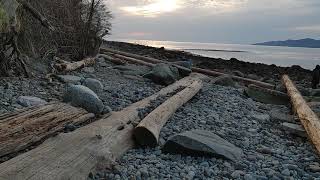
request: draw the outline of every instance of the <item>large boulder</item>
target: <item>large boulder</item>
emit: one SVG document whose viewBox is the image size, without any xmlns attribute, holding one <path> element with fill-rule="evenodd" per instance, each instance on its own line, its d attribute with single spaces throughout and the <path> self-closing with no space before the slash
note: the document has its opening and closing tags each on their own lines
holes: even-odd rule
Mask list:
<svg viewBox="0 0 320 180">
<path fill-rule="evenodd" d="M 82 68 L 82 71 L 86 73 L 94 73 L 95 72 L 95 68 L 93 67 L 86 67 Z"/>
<path fill-rule="evenodd" d="M 289 104 L 290 100 L 290 99 L 286 93 L 285 95 L 285 93 L 273 90 L 274 91 L 264 89 L 256 86 L 254 85 L 249 85 L 248 88 L 245 89 L 245 94 L 249 97 L 258 102 L 269 104 L 281 105 L 285 105 Z"/>
<path fill-rule="evenodd" d="M 177 61 L 172 63 L 181 67 L 179 69 L 178 67 L 179 74 L 183 77 L 190 75 L 192 72 L 193 62 L 190 60 L 187 60 L 183 61 Z"/>
<path fill-rule="evenodd" d="M 26 107 L 35 106 L 42 105 L 47 103 L 46 101 L 42 99 L 37 97 L 27 96 L 21 96 L 17 98 L 17 103 L 22 106 Z"/>
<path fill-rule="evenodd" d="M 165 144 L 163 148 L 163 151 L 174 154 L 183 154 L 195 156 L 212 156 L 225 158 L 234 161 L 240 160 L 243 154 L 241 149 L 232 144 L 215 134 L 211 132 L 202 130 L 191 130 L 193 131 L 188 131 L 174 136 L 170 138 Z"/>
<path fill-rule="evenodd" d="M 87 87 L 96 93 L 100 93 L 103 89 L 103 85 L 99 80 L 91 78 L 88 78 L 84 80 L 82 84 L 83 85 Z"/>
<path fill-rule="evenodd" d="M 240 71 L 236 70 L 237 71 L 233 71 L 232 74 L 236 76 L 243 77 L 245 77 L 245 74 Z"/>
<path fill-rule="evenodd" d="M 173 83 L 177 80 L 179 79 L 179 72 L 177 68 L 170 65 L 161 63 L 156 65 L 152 68 L 152 71 L 147 74 L 144 75 L 145 78 L 149 78 L 150 79 L 154 82 L 158 84 L 167 85 L 169 85 Z"/>
<path fill-rule="evenodd" d="M 83 79 L 84 78 L 76 76 L 70 75 L 57 75 L 56 78 L 62 82 L 64 83 L 75 84 L 80 84 Z"/>
<path fill-rule="evenodd" d="M 147 73 L 151 71 L 150 67 L 143 66 L 139 66 L 132 64 L 128 64 L 126 65 L 122 65 L 114 66 L 113 69 L 115 69 L 119 70 L 122 74 L 126 75 L 141 76 L 142 76 Z"/>
<path fill-rule="evenodd" d="M 230 75 L 222 75 L 218 77 L 213 80 L 212 83 L 218 85 L 225 86 L 236 87 L 236 81 L 235 83 Z"/>
<path fill-rule="evenodd" d="M 92 113 L 99 114 L 103 113 L 104 109 L 104 105 L 103 103 L 99 98 L 92 90 L 87 87 L 80 85 L 68 85 L 64 94 L 63 101 L 69 103 L 73 106 L 80 107 L 85 109 L 89 112 Z"/>
<path fill-rule="evenodd" d="M 178 61 L 174 62 L 174 64 L 184 67 L 190 69 L 193 67 L 193 62 L 191 60 L 187 60 L 185 61 Z"/>
</svg>

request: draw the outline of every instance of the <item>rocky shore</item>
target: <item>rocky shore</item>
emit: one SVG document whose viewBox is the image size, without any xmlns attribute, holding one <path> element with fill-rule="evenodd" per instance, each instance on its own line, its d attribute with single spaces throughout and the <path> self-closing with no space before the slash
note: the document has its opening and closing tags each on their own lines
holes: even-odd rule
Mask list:
<svg viewBox="0 0 320 180">
<path fill-rule="evenodd" d="M 291 67 L 281 67 L 274 65 L 269 65 L 258 63 L 251 63 L 243 61 L 236 59 L 236 57 L 229 60 L 226 60 L 218 58 L 211 58 L 192 54 L 184 51 L 168 50 L 164 48 L 158 48 L 141 45 L 122 42 L 109 41 L 105 41 L 104 46 L 123 51 L 137 54 L 152 57 L 157 59 L 170 61 L 193 60 L 194 66 L 206 69 L 210 69 L 228 73 L 232 73 L 235 71 L 240 71 L 244 76 L 267 82 L 274 83 L 279 83 L 282 74 L 287 74 L 295 81 L 299 84 L 305 87 L 310 87 L 311 79 L 311 70 L 304 69 L 299 66 L 295 65 Z"/>
<path fill-rule="evenodd" d="M 281 124 L 285 122 L 296 122 L 288 115 L 290 110 L 285 106 L 260 104 L 244 96 L 240 89 L 238 89 L 206 83 L 202 91 L 188 103 L 180 109 L 169 121 L 162 130 L 160 136 L 162 146 L 151 149 L 138 148 L 130 151 L 119 160 L 111 171 L 99 172 L 93 179 L 227 179 L 263 180 L 272 179 L 315 179 L 320 177 L 320 173 L 309 167 L 314 167 L 313 164 L 318 165 L 319 160 L 315 151 L 309 141 L 304 137 L 300 137 L 294 134 L 290 134 Z M 191 130 L 205 130 L 216 134 L 242 150 L 244 155 L 237 160 L 233 161 L 215 157 L 196 157 L 178 154 L 169 154 L 162 151 L 162 147 L 171 136 Z M 279 114 L 285 117 L 281 120 Z"/>
<path fill-rule="evenodd" d="M 159 147 L 149 148 L 136 147 L 125 154 L 108 169 L 88 174 L 88 179 L 185 179 L 226 179 L 264 180 L 271 179 L 279 180 L 320 179 L 320 160 L 314 148 L 306 136 L 297 119 L 293 116 L 289 107 L 284 105 L 274 105 L 257 102 L 245 95 L 244 87 L 233 82 L 227 83 L 220 83 L 210 80 L 206 80 L 202 89 L 197 95 L 179 109 L 161 130 Z M 19 100 L 22 96 L 35 97 L 47 102 L 54 101 L 63 101 L 66 87 L 73 84 L 86 86 L 95 92 L 104 105 L 114 111 L 118 111 L 129 105 L 153 94 L 166 86 L 157 84 L 142 76 L 151 71 L 151 67 L 132 65 L 116 65 L 101 56 L 93 67 L 87 67 L 80 70 L 54 77 L 52 83 L 43 77 L 45 73 L 37 74 L 32 78 L 28 79 L 22 78 L 0 78 L 0 114 L 17 110 L 29 105 Z M 119 50 L 148 56 L 168 61 L 187 60 L 192 60 L 195 66 L 231 73 L 279 85 L 281 73 L 288 73 L 296 83 L 303 87 L 310 87 L 310 71 L 294 66 L 288 68 L 243 62 L 235 59 L 227 60 L 209 58 L 193 55 L 185 52 L 175 51 L 168 51 L 163 48 L 155 48 L 118 42 L 105 42 L 104 46 Z M 186 132 L 196 133 L 194 132 L 207 132 L 214 135 L 205 137 L 205 135 L 200 136 L 200 140 L 218 136 L 221 144 L 215 145 L 209 141 L 203 143 L 209 145 L 212 149 L 221 148 L 226 151 L 231 152 L 232 156 L 217 151 L 217 156 L 194 156 L 194 154 L 173 153 L 165 151 L 164 147 L 173 137 Z M 1 162 L 5 161 L 12 157 L 1 157 Z M 289 131 L 288 125 L 298 125 Z M 195 143 L 191 146 L 201 146 Z M 165 97 L 159 100 L 164 101 Z"/>
</svg>

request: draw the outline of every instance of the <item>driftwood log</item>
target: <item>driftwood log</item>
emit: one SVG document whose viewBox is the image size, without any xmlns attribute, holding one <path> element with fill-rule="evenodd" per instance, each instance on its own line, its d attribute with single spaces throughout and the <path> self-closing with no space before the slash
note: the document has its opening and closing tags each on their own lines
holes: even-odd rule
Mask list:
<svg viewBox="0 0 320 180">
<path fill-rule="evenodd" d="M 188 86 L 197 79 L 204 77 L 199 74 L 192 74 L 184 78 L 179 81 L 161 90 L 157 93 L 143 100 L 133 104 L 119 112 L 112 112 L 109 117 L 105 117 L 79 129 L 73 132 L 64 134 L 60 134 L 47 140 L 42 144 L 36 148 L 1 164 L 0 165 L 0 179 L 12 179 L 16 180 L 25 179 L 40 179 L 53 180 L 62 179 L 83 180 L 87 179 L 89 173 L 96 170 L 110 168 L 115 160 L 117 158 L 129 149 L 134 147 L 133 134 L 134 127 L 131 122 L 139 121 L 138 109 L 147 107 L 151 102 L 155 100 L 160 96 L 164 96 L 174 92 L 182 86 Z"/>
<path fill-rule="evenodd" d="M 144 62 L 146 66 L 151 66 L 150 64 L 166 63 L 171 65 L 175 67 L 181 71 L 179 72 L 187 72 L 191 70 L 187 68 L 173 63 L 169 63 L 170 62 L 160 60 L 153 58 L 141 56 L 134 54 L 114 50 L 106 48 L 101 48 L 100 51 L 102 53 L 110 53 L 116 57 L 126 60 L 133 63 L 140 64 L 144 65 Z"/>
<path fill-rule="evenodd" d="M 136 63 L 138 63 L 138 61 L 145 61 L 149 63 L 168 63 L 168 62 L 160 60 L 154 58 L 146 57 L 130 53 L 119 51 L 114 50 L 107 48 L 101 48 L 101 53 L 109 53 L 121 55 L 121 57 L 125 60 L 132 61 L 130 60 L 135 59 Z M 232 79 L 243 83 L 246 85 L 254 84 L 255 85 L 266 88 L 270 89 L 274 89 L 275 87 L 275 85 L 251 79 L 241 77 L 232 75 L 230 75 Z M 204 69 L 193 67 L 192 70 L 194 72 L 200 73 L 211 76 L 216 76 L 227 75 L 227 74 L 215 71 Z M 181 66 L 175 65 L 173 65 L 179 69 L 183 69 L 185 70 L 186 68 Z"/>
<path fill-rule="evenodd" d="M 62 131 L 67 123 L 71 123 L 77 125 L 88 121 L 94 118 L 94 114 L 89 113 L 83 109 L 76 108 L 64 103 L 51 103 L 46 105 L 35 107 L 27 108 L 23 110 L 17 112 L 5 114 L 0 116 L 0 157 L 4 156 L 9 154 L 16 153 L 44 140 L 53 135 L 55 135 L 58 131 Z"/>
<path fill-rule="evenodd" d="M 99 54 L 98 57 L 104 58 L 104 59 L 113 63 L 117 65 L 122 65 L 126 64 L 126 61 L 113 57 L 105 54 Z"/>
<path fill-rule="evenodd" d="M 306 102 L 294 84 L 290 79 L 288 75 L 284 75 L 282 78 L 282 81 L 285 86 L 287 90 L 288 95 L 290 96 L 294 111 L 297 115 L 305 129 L 308 135 L 308 136 L 316 148 L 319 154 L 320 154 L 320 121 L 316 114 L 315 114 L 307 104 Z"/>
<path fill-rule="evenodd" d="M 116 54 L 114 54 L 112 55 L 118 59 L 123 59 L 131 63 L 136 64 L 143 65 L 151 67 L 155 66 L 156 65 L 148 62 L 145 62 L 145 61 L 133 58 L 127 57 L 122 55 Z"/>
<path fill-rule="evenodd" d="M 197 94 L 202 87 L 202 80 L 198 79 L 181 91 L 167 100 L 162 104 L 145 117 L 135 129 L 134 132 L 134 136 L 136 140 L 141 146 L 145 146 L 154 147 L 158 145 L 159 140 L 159 136 L 161 129 L 172 115 L 177 111 L 177 109 L 190 100 L 194 96 Z"/>
<path fill-rule="evenodd" d="M 104 53 L 108 52 L 106 53 L 118 54 L 124 56 L 133 58 L 142 60 L 143 61 L 149 62 L 154 64 L 159 63 L 163 63 L 164 61 L 149 57 L 142 56 L 134 54 L 121 51 L 114 50 L 109 48 L 102 48 L 99 50 L 103 53 Z"/>
<path fill-rule="evenodd" d="M 69 62 L 61 60 L 56 64 L 54 66 L 58 71 L 62 71 L 67 72 L 73 71 L 84 67 L 91 66 L 95 64 L 95 58 L 93 57 L 88 57 L 90 58 L 86 58 L 80 61 L 73 62 Z"/>
</svg>

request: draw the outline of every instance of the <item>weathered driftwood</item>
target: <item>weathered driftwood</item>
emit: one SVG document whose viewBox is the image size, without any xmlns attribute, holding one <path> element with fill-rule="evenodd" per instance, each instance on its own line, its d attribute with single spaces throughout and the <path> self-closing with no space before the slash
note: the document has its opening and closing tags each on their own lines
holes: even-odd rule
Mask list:
<svg viewBox="0 0 320 180">
<path fill-rule="evenodd" d="M 159 60 L 154 58 L 146 57 L 130 53 L 122 52 L 123 51 L 118 51 L 106 48 L 101 48 L 101 52 L 103 53 L 107 52 L 108 53 L 118 54 L 128 58 L 129 57 L 144 61 L 146 61 L 150 63 L 168 63 L 165 61 Z M 231 75 L 232 79 L 243 83 L 247 85 L 252 84 L 254 84 L 258 86 L 270 89 L 274 89 L 275 87 L 275 85 L 251 79 L 241 77 L 237 76 Z M 193 67 L 191 71 L 196 72 L 211 76 L 218 76 L 225 75 L 227 74 L 211 70 L 204 69 Z M 173 65 L 179 69 L 181 69 L 185 70 L 187 68 L 177 65 Z"/>
<path fill-rule="evenodd" d="M 177 109 L 190 100 L 194 96 L 197 94 L 202 87 L 202 82 L 200 79 L 193 82 L 193 83 L 167 100 L 162 104 L 145 117 L 135 129 L 134 132 L 134 136 L 136 140 L 140 145 L 145 146 L 154 147 L 158 145 L 159 140 L 159 136 L 161 129 L 172 115 L 177 111 Z"/>
<path fill-rule="evenodd" d="M 109 61 L 117 65 L 122 65 L 126 64 L 126 61 L 113 57 L 106 54 L 99 54 L 98 57 L 100 57 L 104 58 L 104 59 Z"/>
<path fill-rule="evenodd" d="M 94 118 L 94 114 L 89 113 L 83 109 L 76 108 L 64 103 L 52 103 L 37 107 L 28 108 L 17 112 L 5 114 L 0 116 L 0 157 L 9 154 L 15 153 L 25 149 L 36 143 L 40 142 L 48 137 L 53 135 L 59 131 L 63 130 L 65 125 L 68 123 L 71 123 L 75 125 L 80 124 Z"/>
<path fill-rule="evenodd" d="M 84 67 L 91 66 L 95 64 L 95 58 L 91 57 L 87 58 L 86 58 L 80 61 L 73 62 L 69 62 L 61 60 L 59 60 L 61 61 L 53 66 L 59 71 L 63 71 L 67 72 L 76 70 Z"/>
<path fill-rule="evenodd" d="M 102 52 L 106 52 L 114 54 L 118 54 L 120 55 L 129 57 L 142 60 L 145 61 L 156 64 L 157 63 L 163 63 L 164 61 L 149 57 L 142 56 L 134 54 L 121 51 L 114 50 L 109 48 L 101 48 L 100 51 Z"/>
<path fill-rule="evenodd" d="M 152 67 L 156 64 L 149 63 L 141 60 L 140 60 L 133 58 L 128 57 L 117 54 L 114 54 L 113 56 L 119 59 L 123 59 L 134 64 L 138 64 L 147 66 Z"/>
<path fill-rule="evenodd" d="M 306 102 L 294 84 L 287 75 L 282 76 L 282 81 L 285 86 L 287 90 L 287 92 L 291 99 L 291 102 L 293 106 L 293 108 L 305 129 L 310 139 L 315 146 L 319 154 L 320 152 L 320 121 L 316 114 L 315 114 L 307 104 Z"/>
<path fill-rule="evenodd" d="M 61 134 L 49 139 L 36 148 L 26 153 L 20 155 L 10 160 L 0 164 L 0 179 L 13 179 L 17 180 L 24 179 L 44 179 L 48 180 L 65 179 L 72 179 L 76 180 L 87 179 L 89 173 L 99 169 L 104 169 L 110 167 L 115 159 L 134 146 L 134 142 L 132 137 L 134 126 L 130 123 L 139 120 L 138 109 L 147 107 L 152 101 L 157 99 L 159 96 L 163 96 L 174 92 L 182 86 L 188 86 L 197 79 L 203 77 L 198 74 L 192 74 L 167 87 L 155 94 L 143 100 L 133 104 L 119 112 L 112 112 L 110 117 L 105 117 L 79 129 L 73 132 L 65 134 Z"/>
<path fill-rule="evenodd" d="M 118 51 L 106 48 L 101 48 L 100 51 L 102 53 L 110 53 L 120 58 L 134 63 L 140 64 L 147 63 L 144 65 L 151 66 L 150 64 L 167 63 L 169 63 L 170 62 L 160 60 L 153 58 L 142 56 L 141 56 L 134 54 L 124 52 L 120 51 Z M 187 72 L 191 70 L 187 68 L 179 65 L 170 63 L 171 65 L 179 69 L 181 73 L 182 72 Z"/>
</svg>

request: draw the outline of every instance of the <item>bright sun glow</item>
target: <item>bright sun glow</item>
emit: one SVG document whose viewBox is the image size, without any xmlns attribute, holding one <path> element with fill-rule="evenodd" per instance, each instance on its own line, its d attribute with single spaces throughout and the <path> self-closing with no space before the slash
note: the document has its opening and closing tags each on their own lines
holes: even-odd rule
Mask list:
<svg viewBox="0 0 320 180">
<path fill-rule="evenodd" d="M 198 8 L 211 13 L 217 13 L 228 12 L 236 10 L 241 5 L 247 2 L 249 0 L 141 0 L 136 4 L 138 5 L 121 7 L 120 9 L 130 14 L 141 16 L 150 17 L 156 17 L 163 14 L 174 12 L 178 10 L 186 9 L 188 10 Z"/>
<path fill-rule="evenodd" d="M 132 14 L 141 15 L 149 17 L 153 17 L 163 13 L 170 12 L 172 12 L 179 8 L 178 1 L 179 0 L 157 0 L 147 5 L 139 6 L 132 6 L 122 7 L 121 9 Z"/>
</svg>

